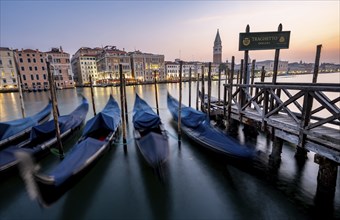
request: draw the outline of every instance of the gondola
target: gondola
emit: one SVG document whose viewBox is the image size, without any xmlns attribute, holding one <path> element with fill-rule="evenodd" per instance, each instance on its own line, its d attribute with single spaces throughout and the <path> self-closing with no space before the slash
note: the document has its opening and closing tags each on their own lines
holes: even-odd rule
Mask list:
<svg viewBox="0 0 340 220">
<path fill-rule="evenodd" d="M 0 151 L 0 174 L 8 173 L 14 169 L 19 161 L 15 158 L 15 154 L 18 150 L 28 152 L 37 159 L 39 159 L 46 154 L 51 147 L 56 144 L 57 140 L 55 127 L 54 120 L 51 120 L 39 125 L 37 125 L 32 127 L 29 138 L 16 145 L 12 145 Z M 82 102 L 74 111 L 67 115 L 60 116 L 58 120 L 60 131 L 60 135 L 63 140 L 72 134 L 75 130 L 80 128 L 83 124 L 87 114 L 89 106 L 88 102 L 83 96 Z"/>
<path fill-rule="evenodd" d="M 136 96 L 133 111 L 133 116 L 134 136 L 136 144 L 139 150 L 149 165 L 153 168 L 157 168 L 163 165 L 167 161 L 169 154 L 169 149 L 168 138 L 167 133 L 159 117 L 145 101 L 136 94 Z"/>
<path fill-rule="evenodd" d="M 52 108 L 52 104 L 50 100 L 46 107 L 39 112 L 32 116 L 20 119 L 4 122 L 0 122 L 0 149 L 4 148 L 10 145 L 10 144 L 14 144 L 19 142 L 23 139 L 25 139 L 31 130 L 32 127 L 36 125 L 40 124 L 46 121 L 50 118 Z"/>
<path fill-rule="evenodd" d="M 32 159 L 29 154 L 21 151 L 16 153 L 16 155 L 21 162 L 19 167 L 23 178 L 26 184 L 30 198 L 37 200 L 42 206 L 49 206 L 55 202 L 80 180 L 87 172 L 104 154 L 108 150 L 118 133 L 120 122 L 121 122 L 120 111 L 118 104 L 111 95 L 106 105 L 102 111 L 89 120 L 86 124 L 81 137 L 78 141 L 66 155 L 66 157 L 57 165 L 45 173 L 43 173 L 36 169 Z"/>
<path fill-rule="evenodd" d="M 235 139 L 229 136 L 211 125 L 209 120 L 207 114 L 186 106 L 182 104 L 181 111 L 181 129 L 187 136 L 200 145 L 219 154 L 227 156 L 231 158 L 245 159 L 247 160 L 253 159 L 256 154 L 255 150 L 247 146 L 241 144 Z M 168 93 L 167 96 L 167 102 L 168 108 L 173 118 L 177 122 L 178 120 L 178 112 L 179 104 L 177 100 Z"/>
</svg>

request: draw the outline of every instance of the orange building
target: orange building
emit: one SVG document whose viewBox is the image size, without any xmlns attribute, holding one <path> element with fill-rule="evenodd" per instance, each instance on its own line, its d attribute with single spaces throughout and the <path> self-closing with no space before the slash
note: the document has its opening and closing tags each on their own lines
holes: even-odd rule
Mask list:
<svg viewBox="0 0 340 220">
<path fill-rule="evenodd" d="M 49 88 L 49 87 L 46 62 L 44 53 L 38 50 L 27 49 L 23 49 L 20 51 L 16 50 L 16 54 L 18 63 L 18 71 L 21 76 L 22 88 L 23 90 L 36 91 L 44 90 Z"/>
</svg>

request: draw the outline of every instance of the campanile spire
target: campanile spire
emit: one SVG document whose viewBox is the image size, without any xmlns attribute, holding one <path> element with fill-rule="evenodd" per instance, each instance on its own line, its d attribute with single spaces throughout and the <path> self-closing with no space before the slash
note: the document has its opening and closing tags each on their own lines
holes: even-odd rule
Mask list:
<svg viewBox="0 0 340 220">
<path fill-rule="evenodd" d="M 217 29 L 217 33 L 215 39 L 213 49 L 213 63 L 215 63 L 220 64 L 222 61 L 222 43 L 219 33 L 219 29 Z"/>
</svg>

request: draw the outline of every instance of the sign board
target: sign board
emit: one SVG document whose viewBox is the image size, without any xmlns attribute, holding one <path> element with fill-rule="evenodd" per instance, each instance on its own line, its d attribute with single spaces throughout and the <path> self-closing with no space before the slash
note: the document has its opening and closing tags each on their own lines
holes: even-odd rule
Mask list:
<svg viewBox="0 0 340 220">
<path fill-rule="evenodd" d="M 239 51 L 252 50 L 259 50 L 280 49 L 288 49 L 289 47 L 290 31 L 284 31 L 280 32 L 260 32 L 244 33 L 240 33 L 239 38 Z"/>
</svg>

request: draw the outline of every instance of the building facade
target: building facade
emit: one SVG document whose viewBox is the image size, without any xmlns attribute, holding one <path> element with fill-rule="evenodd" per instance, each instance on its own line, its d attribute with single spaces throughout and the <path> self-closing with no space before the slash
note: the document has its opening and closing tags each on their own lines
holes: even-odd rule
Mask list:
<svg viewBox="0 0 340 220">
<path fill-rule="evenodd" d="M 221 64 L 222 62 L 222 42 L 219 34 L 219 30 L 217 30 L 217 32 L 214 43 L 213 50 L 213 63 L 217 64 Z"/>
<path fill-rule="evenodd" d="M 102 48 L 97 48 L 99 47 L 94 48 L 82 47 L 73 55 L 71 61 L 72 71 L 74 75 L 74 80 L 76 84 L 77 85 L 81 86 L 90 85 L 90 76 L 92 76 L 93 81 L 94 85 L 99 79 L 99 76 L 97 68 L 97 56 L 102 50 Z"/>
<path fill-rule="evenodd" d="M 15 60 L 15 56 L 14 51 L 8 48 L 0 47 L 0 90 L 6 90 L 18 88 L 18 83 L 17 70 Z"/>
<path fill-rule="evenodd" d="M 102 50 L 97 56 L 97 65 L 99 80 L 98 80 L 100 83 L 107 84 L 118 82 L 120 78 L 119 67 L 120 63 L 122 65 L 122 69 L 123 73 L 124 74 L 126 79 L 130 80 L 133 79 L 132 76 L 130 56 L 124 51 L 118 49 L 114 46 L 107 46 L 102 49 Z"/>
<path fill-rule="evenodd" d="M 61 47 L 60 48 L 52 48 L 51 51 L 46 52 L 45 55 L 47 57 L 51 56 L 52 57 L 52 61 L 50 64 L 50 69 L 53 74 L 55 86 L 60 89 L 69 88 L 74 88 L 75 84 L 73 78 L 73 74 L 71 69 L 70 56 L 69 54 L 63 51 Z"/>
<path fill-rule="evenodd" d="M 38 50 L 25 49 L 15 51 L 19 70 L 18 68 L 21 77 L 22 89 L 27 91 L 39 91 L 49 89 L 48 76 L 47 72 L 46 57 L 44 53 Z"/>
</svg>

